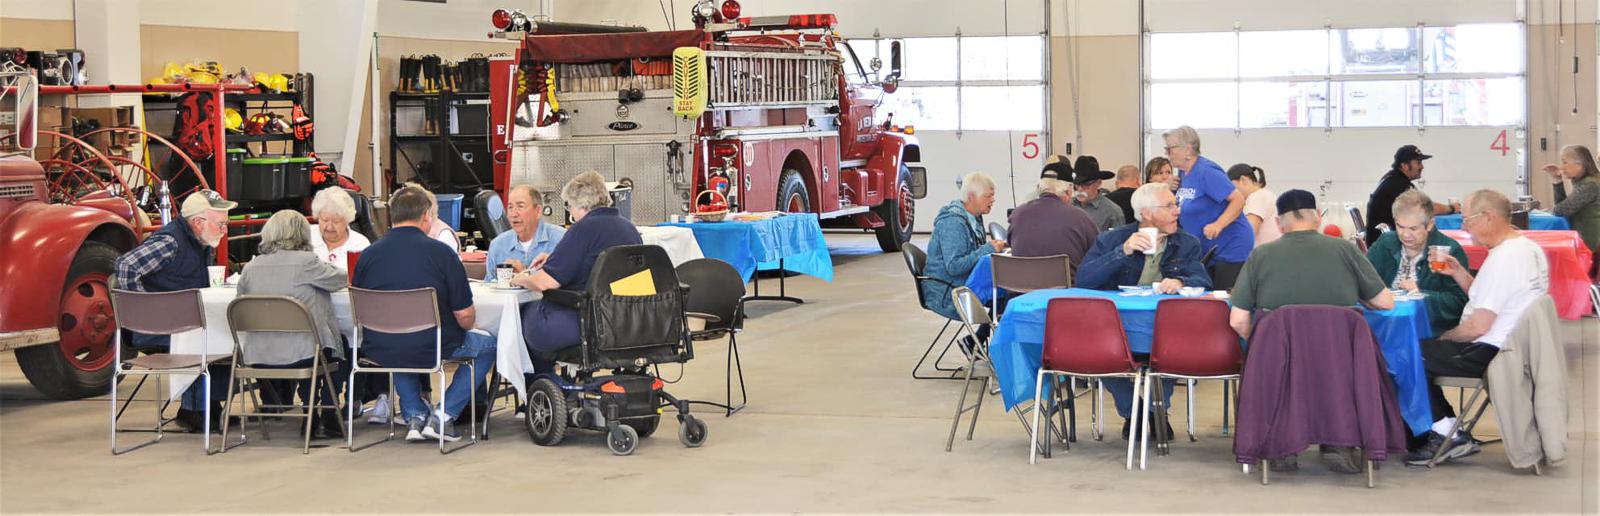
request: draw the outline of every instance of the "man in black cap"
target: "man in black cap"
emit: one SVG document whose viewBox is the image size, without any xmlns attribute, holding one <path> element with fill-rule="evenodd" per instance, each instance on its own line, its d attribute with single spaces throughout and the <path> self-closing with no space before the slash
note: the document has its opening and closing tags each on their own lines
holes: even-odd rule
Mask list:
<svg viewBox="0 0 1600 516">
<path fill-rule="evenodd" d="M 1284 235 L 1277 240 L 1255 248 L 1246 262 L 1231 293 L 1231 325 L 1242 338 L 1248 339 L 1252 329 L 1252 311 L 1269 310 L 1288 305 L 1327 305 L 1347 307 L 1359 304 L 1378 310 L 1393 309 L 1394 298 L 1372 265 L 1358 249 L 1349 242 L 1320 233 L 1322 222 L 1315 195 L 1307 191 L 1293 188 L 1279 196 L 1276 202 L 1277 221 Z M 1334 471 L 1345 473 L 1362 472 L 1363 458 L 1355 448 L 1325 446 L 1321 448 L 1322 460 Z M 1271 467 L 1278 471 L 1294 469 L 1297 463 L 1292 456 L 1281 461 L 1275 460 Z"/>
<path fill-rule="evenodd" d="M 1368 245 L 1372 245 L 1380 235 L 1378 225 L 1383 224 L 1390 228 L 1394 227 L 1392 208 L 1393 202 L 1400 194 L 1415 188 L 1413 181 L 1421 177 L 1424 166 L 1423 161 L 1433 156 L 1422 153 L 1416 145 L 1404 145 L 1396 151 L 1391 168 L 1383 177 L 1374 192 L 1370 195 L 1366 213 L 1365 237 Z M 1458 205 L 1434 203 L 1435 214 L 1443 214 L 1456 213 L 1459 209 Z"/>
<path fill-rule="evenodd" d="M 1122 210 L 1118 205 L 1106 198 L 1100 188 L 1102 181 L 1116 177 L 1112 172 L 1101 170 L 1095 157 L 1081 154 L 1073 164 L 1071 182 L 1075 185 L 1077 193 L 1073 204 L 1089 213 L 1090 217 L 1098 231 L 1102 232 L 1125 223 Z"/>
<path fill-rule="evenodd" d="M 1033 257 L 1067 255 L 1072 269 L 1076 270 L 1099 233 L 1087 212 L 1071 204 L 1075 187 L 1061 177 L 1066 163 L 1065 157 L 1051 156 L 1043 170 L 1033 199 L 1019 206 L 1008 215 L 1010 224 L 1007 239 L 1014 256 Z"/>
</svg>

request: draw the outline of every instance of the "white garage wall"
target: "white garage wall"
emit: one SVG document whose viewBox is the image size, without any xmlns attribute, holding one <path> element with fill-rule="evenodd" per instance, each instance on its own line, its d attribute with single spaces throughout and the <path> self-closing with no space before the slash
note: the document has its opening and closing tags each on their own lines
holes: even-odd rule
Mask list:
<svg viewBox="0 0 1600 516">
<path fill-rule="evenodd" d="M 755 16 L 832 13 L 838 16 L 840 34 L 848 38 L 871 37 L 875 30 L 886 36 L 906 37 L 955 34 L 958 29 L 965 35 L 996 35 L 1009 34 L 1037 34 L 1043 31 L 1043 0 L 763 0 L 743 0 L 741 16 Z M 653 30 L 666 30 L 667 23 L 661 7 L 655 0 L 556 0 L 556 19 L 560 21 L 591 23 L 613 20 L 622 25 L 641 25 Z M 693 28 L 692 19 L 688 14 L 693 0 L 673 0 L 667 7 L 669 15 L 676 14 L 677 29 Z"/>
<path fill-rule="evenodd" d="M 549 0 L 449 0 L 445 3 L 422 2 L 410 0 L 378 0 L 378 10 L 377 31 L 384 36 L 475 41 L 488 41 L 487 34 L 494 29 L 489 20 L 495 9 L 518 9 L 530 15 L 542 13 L 542 5 L 547 4 Z M 643 1 L 632 3 L 646 5 Z"/>
<path fill-rule="evenodd" d="M 299 17 L 300 2 L 283 0 L 269 1 L 245 0 L 135 0 L 139 7 L 139 23 L 145 25 L 156 25 L 293 32 L 300 30 Z M 59 3 L 73 3 L 64 0 Z"/>
<path fill-rule="evenodd" d="M 1318 194 L 1328 203 L 1355 203 L 1364 210 L 1368 197 L 1390 165 L 1395 150 L 1402 145 L 1413 144 L 1435 157 L 1427 161 L 1419 188 L 1441 202 L 1448 198 L 1464 199 L 1467 193 L 1482 188 L 1491 188 L 1510 193 L 1516 192 L 1522 144 L 1515 128 L 1465 127 L 1438 127 L 1425 130 L 1381 128 L 1348 128 L 1325 132 L 1321 129 L 1295 129 L 1247 130 L 1236 134 L 1231 130 L 1200 130 L 1203 155 L 1225 168 L 1242 161 L 1260 167 L 1267 172 L 1268 189 L 1278 193 L 1297 187 Z M 1502 131 L 1506 132 L 1511 151 L 1502 156 L 1500 151 L 1488 149 Z M 1160 134 L 1155 134 L 1147 142 L 1151 149 L 1161 150 Z"/>
<path fill-rule="evenodd" d="M 1041 157 L 1030 160 L 1021 157 L 1019 146 L 1025 132 L 977 131 L 963 132 L 959 137 L 952 131 L 920 131 L 915 135 L 921 140 L 923 164 L 927 168 L 928 195 L 917 203 L 914 231 L 923 232 L 931 231 L 938 210 L 956 198 L 959 191 L 957 180 L 970 172 L 983 172 L 989 174 L 996 182 L 996 202 L 991 213 L 985 220 L 1004 222 L 1006 210 L 1028 201 L 1043 165 Z"/>
<path fill-rule="evenodd" d="M 66 1 L 40 0 L 0 0 L 0 16 L 8 18 L 52 20 L 73 20 L 73 7 L 72 2 Z"/>
</svg>

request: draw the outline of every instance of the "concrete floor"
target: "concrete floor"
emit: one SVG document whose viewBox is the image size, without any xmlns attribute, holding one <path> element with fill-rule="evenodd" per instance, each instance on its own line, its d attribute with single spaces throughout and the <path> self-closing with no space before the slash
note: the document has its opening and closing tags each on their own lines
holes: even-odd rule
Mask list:
<svg viewBox="0 0 1600 516">
<path fill-rule="evenodd" d="M 105 398 L 70 402 L 46 401 L 26 383 L 9 354 L 0 359 L 0 513 L 51 512 L 1194 512 L 1597 512 L 1597 355 L 1600 333 L 1596 318 L 1562 324 L 1571 359 L 1571 458 L 1541 477 L 1509 468 L 1500 445 L 1487 445 L 1482 454 L 1431 471 L 1384 464 L 1375 489 L 1366 489 L 1363 476 L 1330 474 L 1308 453 L 1298 473 L 1275 475 L 1269 487 L 1241 473 L 1231 454 L 1231 440 L 1220 435 L 1220 386 L 1198 389 L 1199 443 L 1175 442 L 1171 456 L 1152 458 L 1148 471 L 1124 471 L 1122 440 L 1082 441 L 1070 451 L 1029 466 L 1026 436 L 996 398 L 988 400 L 974 441 L 958 441 L 953 453 L 942 450 L 959 386 L 955 382 L 911 380 L 907 372 L 941 322 L 919 309 L 900 256 L 880 254 L 870 237 L 831 233 L 837 277 L 831 285 L 807 276 L 789 279 L 790 293 L 806 298 L 806 304 L 753 303 L 742 350 L 752 402 L 732 419 L 706 413 L 711 432 L 704 448 L 685 449 L 676 442 L 677 423 L 668 422 L 631 457 L 612 457 L 597 432 L 578 432 L 557 448 L 531 445 L 519 420 L 498 412 L 494 439 L 445 457 L 432 446 L 396 442 L 355 453 L 329 446 L 301 455 L 289 429 L 221 455 L 204 456 L 197 435 L 171 435 L 159 445 L 114 458 L 108 452 Z M 721 399 L 725 346 L 706 343 L 672 392 L 696 399 Z M 1488 416 L 1480 435 L 1496 433 Z M 375 429 L 363 426 L 360 437 L 376 438 Z"/>
</svg>

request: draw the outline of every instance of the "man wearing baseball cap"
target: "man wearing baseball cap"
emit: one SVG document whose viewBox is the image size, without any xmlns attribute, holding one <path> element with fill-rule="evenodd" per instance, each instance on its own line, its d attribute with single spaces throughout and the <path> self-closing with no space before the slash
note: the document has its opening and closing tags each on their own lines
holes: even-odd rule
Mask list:
<svg viewBox="0 0 1600 516">
<path fill-rule="evenodd" d="M 1276 202 L 1277 221 L 1283 233 L 1279 239 L 1254 248 L 1240 272 L 1231 294 L 1230 324 L 1242 338 L 1248 339 L 1252 331 L 1252 313 L 1256 310 L 1272 310 L 1288 305 L 1326 305 L 1347 307 L 1359 304 L 1379 310 L 1393 309 L 1394 298 L 1372 265 L 1356 247 L 1343 240 L 1321 234 L 1322 220 L 1315 196 L 1306 190 L 1292 189 L 1279 196 Z M 1360 473 L 1363 458 L 1355 448 L 1325 446 L 1320 449 L 1321 457 L 1331 470 L 1343 473 Z M 1294 455 L 1284 458 L 1272 460 L 1270 465 L 1276 472 L 1298 468 Z"/>
<path fill-rule="evenodd" d="M 1088 213 L 1072 204 L 1074 185 L 1062 177 L 1070 177 L 1070 173 L 1062 174 L 1066 159 L 1054 155 L 1047 163 L 1037 184 L 1034 198 L 1011 211 L 1008 216 L 1010 224 L 1006 239 L 1011 246 L 1013 256 L 1032 257 L 1067 255 L 1072 269 L 1077 269 L 1099 232 Z"/>
<path fill-rule="evenodd" d="M 204 189 L 191 194 L 182 201 L 180 212 L 181 218 L 165 224 L 136 247 L 117 259 L 114 265 L 116 289 L 146 292 L 165 292 L 210 287 L 207 267 L 215 262 L 215 249 L 227 231 L 227 211 L 236 207 L 237 203 L 225 199 L 215 191 Z M 202 427 L 204 410 L 201 393 L 196 381 L 184 395 L 177 419 L 178 423 L 196 432 Z M 226 395 L 228 367 L 212 365 L 210 417 L 220 417 L 222 398 Z M 129 332 L 131 345 L 138 351 L 165 352 L 169 347 L 169 337 Z M 221 429 L 213 418 L 211 429 L 220 433 Z"/>
<path fill-rule="evenodd" d="M 1080 155 L 1073 164 L 1071 180 L 1077 191 L 1073 205 L 1088 212 L 1098 231 L 1103 232 L 1112 228 L 1123 225 L 1125 221 L 1120 207 L 1105 197 L 1100 189 L 1101 183 L 1105 180 L 1114 178 L 1116 174 L 1101 169 L 1095 156 Z"/>
<path fill-rule="evenodd" d="M 1391 168 L 1383 177 L 1374 192 L 1370 195 L 1366 213 L 1365 235 L 1367 244 L 1372 245 L 1380 235 L 1379 223 L 1391 228 L 1395 225 L 1391 206 L 1399 195 L 1415 188 L 1414 181 L 1421 177 L 1424 167 L 1423 161 L 1433 157 L 1424 153 L 1415 145 L 1407 145 L 1401 146 L 1395 153 Z M 1457 213 L 1459 206 L 1434 203 L 1435 214 Z"/>
</svg>

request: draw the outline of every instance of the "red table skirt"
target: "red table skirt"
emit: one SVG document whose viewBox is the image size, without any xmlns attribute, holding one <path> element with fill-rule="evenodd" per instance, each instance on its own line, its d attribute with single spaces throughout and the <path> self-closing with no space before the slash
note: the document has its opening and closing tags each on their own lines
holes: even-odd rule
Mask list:
<svg viewBox="0 0 1600 516">
<path fill-rule="evenodd" d="M 1575 320 L 1590 312 L 1591 302 L 1589 291 L 1592 281 L 1588 276 L 1593 257 L 1591 251 L 1586 247 L 1576 231 L 1564 230 L 1525 230 L 1520 233 L 1531 239 L 1545 251 L 1550 267 L 1550 294 L 1554 299 L 1559 316 L 1564 319 Z M 1463 230 L 1440 230 L 1445 234 L 1462 245 L 1469 259 L 1469 267 L 1475 270 L 1480 268 L 1488 253 L 1488 248 L 1473 242 L 1469 234 Z"/>
</svg>

